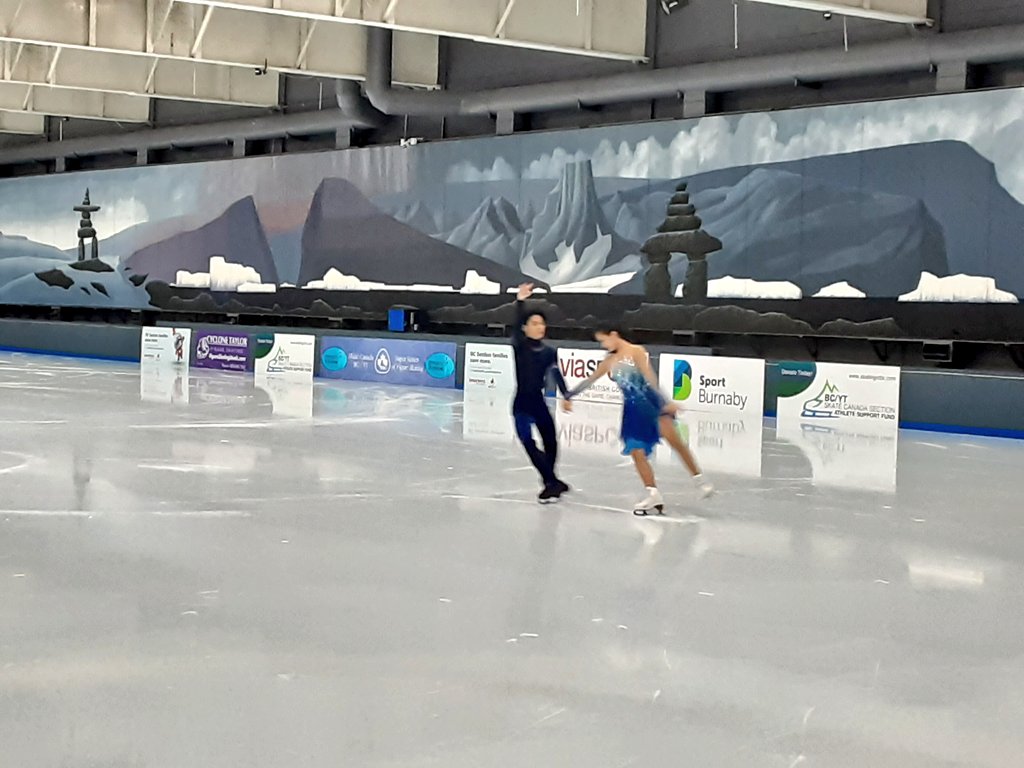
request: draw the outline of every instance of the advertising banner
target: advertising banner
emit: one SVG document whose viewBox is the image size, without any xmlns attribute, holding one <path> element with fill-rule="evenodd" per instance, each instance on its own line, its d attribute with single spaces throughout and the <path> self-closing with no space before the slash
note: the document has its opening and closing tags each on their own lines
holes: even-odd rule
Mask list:
<svg viewBox="0 0 1024 768">
<path fill-rule="evenodd" d="M 604 350 L 564 348 L 558 348 L 558 365 L 570 391 L 591 375 L 607 354 Z M 610 378 L 604 377 L 576 399 L 580 401 L 614 404 L 622 404 L 622 397 L 620 389 Z"/>
<path fill-rule="evenodd" d="M 396 339 L 371 339 L 352 337 L 323 337 L 319 374 L 326 378 L 428 387 L 451 388 L 456 387 L 455 370 L 456 347 L 454 343 Z"/>
<path fill-rule="evenodd" d="M 705 356 L 686 356 L 671 354 L 661 354 L 659 364 L 659 376 L 662 392 L 688 411 L 705 412 L 717 412 L 756 417 L 759 425 L 763 413 L 765 366 L 764 360 Z"/>
<path fill-rule="evenodd" d="M 247 334 L 205 330 L 197 332 L 195 350 L 194 365 L 199 368 L 243 372 L 249 368 L 249 338 Z"/>
<path fill-rule="evenodd" d="M 187 369 L 189 365 L 191 338 L 191 329 L 187 328 L 155 327 L 147 327 L 142 328 L 140 356 L 140 361 L 143 366 L 154 365 L 164 365 L 181 367 Z"/>
<path fill-rule="evenodd" d="M 466 343 L 465 350 L 463 382 L 465 392 L 512 392 L 516 385 L 514 354 L 512 346 L 505 344 L 492 344 Z"/>
<path fill-rule="evenodd" d="M 845 427 L 852 425 L 862 428 L 866 425 L 897 425 L 899 413 L 900 371 L 899 367 L 806 362 L 784 362 L 777 365 L 770 376 L 778 396 L 777 413 L 779 425 L 803 422 L 831 427 L 841 424 Z"/>
<path fill-rule="evenodd" d="M 254 337 L 254 369 L 257 378 L 282 377 L 308 380 L 312 380 L 315 356 L 315 336 L 309 335 L 272 333 L 270 334 L 259 334 Z"/>
</svg>

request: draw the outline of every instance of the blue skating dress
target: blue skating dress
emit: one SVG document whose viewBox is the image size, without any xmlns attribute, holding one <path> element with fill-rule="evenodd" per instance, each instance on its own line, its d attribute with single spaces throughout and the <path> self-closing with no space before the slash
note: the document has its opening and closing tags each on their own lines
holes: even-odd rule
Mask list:
<svg viewBox="0 0 1024 768">
<path fill-rule="evenodd" d="M 631 359 L 616 362 L 609 375 L 621 389 L 623 396 L 623 409 L 620 435 L 623 443 L 623 455 L 629 455 L 636 450 L 643 450 L 648 457 L 660 440 L 659 421 L 667 402 L 660 392 L 650 384 L 642 372 Z"/>
</svg>

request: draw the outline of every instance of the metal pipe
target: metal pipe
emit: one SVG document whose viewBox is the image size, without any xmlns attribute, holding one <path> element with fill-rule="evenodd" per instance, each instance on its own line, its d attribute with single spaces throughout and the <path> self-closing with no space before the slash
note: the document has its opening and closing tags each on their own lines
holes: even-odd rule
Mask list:
<svg viewBox="0 0 1024 768">
<path fill-rule="evenodd" d="M 388 28 L 368 28 L 366 104 L 354 83 L 338 81 L 335 109 L 133 132 L 119 135 L 27 144 L 0 150 L 0 165 L 80 156 L 135 151 L 292 135 L 325 133 L 351 127 L 379 127 L 387 115 L 417 115 L 436 116 L 535 112 L 675 97 L 688 91 L 711 92 L 924 70 L 949 62 L 986 63 L 1024 58 L 1024 24 L 951 33 L 928 33 L 919 37 L 857 46 L 846 52 L 828 49 L 754 57 L 550 83 L 502 88 L 474 93 L 416 91 L 392 88 L 392 32 Z"/>
<path fill-rule="evenodd" d="M 652 70 L 643 70 L 575 80 L 502 88 L 475 93 L 423 93 L 391 88 L 391 31 L 383 28 L 368 28 L 368 58 L 366 94 L 371 103 L 386 114 L 498 114 L 504 112 L 538 112 L 592 105 L 633 102 L 676 96 L 690 90 L 711 92 L 925 70 L 944 62 L 959 61 L 983 63 L 1024 58 L 1024 24 L 950 33 L 927 33 L 914 38 L 868 44 L 851 48 L 848 52 L 827 49 L 744 58 Z"/>
<path fill-rule="evenodd" d="M 336 108 L 288 114 L 281 114 L 203 124 L 178 126 L 129 132 L 124 134 L 25 144 L 0 150 L 0 164 L 14 164 L 70 157 L 145 151 L 174 147 L 182 147 L 289 136 L 326 133 L 353 128 L 372 128 L 381 126 L 387 117 L 368 104 L 361 94 L 357 82 L 338 80 L 335 89 Z"/>
</svg>

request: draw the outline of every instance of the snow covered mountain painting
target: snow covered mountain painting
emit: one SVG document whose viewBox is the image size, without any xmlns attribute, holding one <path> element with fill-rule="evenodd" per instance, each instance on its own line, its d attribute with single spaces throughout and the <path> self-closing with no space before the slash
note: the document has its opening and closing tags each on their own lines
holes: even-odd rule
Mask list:
<svg viewBox="0 0 1024 768">
<path fill-rule="evenodd" d="M 33 177 L 0 181 L 0 303 L 138 308 L 183 291 L 249 295 L 272 294 L 279 310 L 308 308 L 317 292 L 389 291 L 503 295 L 526 279 L 552 292 L 648 296 L 654 270 L 667 283 L 665 296 L 727 300 L 786 299 L 793 300 L 1012 303 L 1024 297 L 1024 118 L 1024 88 L 798 110 L 522 135 L 218 162 Z M 88 266 L 77 264 L 78 201 L 90 188 L 100 257 Z M 657 267 L 655 243 L 675 242 Z M 715 244 L 692 253 L 679 243 Z"/>
</svg>

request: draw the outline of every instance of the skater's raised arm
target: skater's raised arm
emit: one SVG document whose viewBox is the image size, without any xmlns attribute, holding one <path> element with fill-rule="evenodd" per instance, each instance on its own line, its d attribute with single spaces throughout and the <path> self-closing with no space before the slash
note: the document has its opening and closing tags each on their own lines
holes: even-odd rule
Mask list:
<svg viewBox="0 0 1024 768">
<path fill-rule="evenodd" d="M 532 295 L 533 289 L 533 284 L 525 283 L 519 286 L 516 298 L 514 327 L 512 329 L 512 340 L 514 345 L 519 345 L 525 342 L 525 335 L 523 329 L 528 317 L 525 301 Z"/>
</svg>

